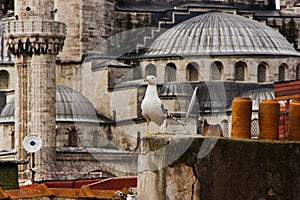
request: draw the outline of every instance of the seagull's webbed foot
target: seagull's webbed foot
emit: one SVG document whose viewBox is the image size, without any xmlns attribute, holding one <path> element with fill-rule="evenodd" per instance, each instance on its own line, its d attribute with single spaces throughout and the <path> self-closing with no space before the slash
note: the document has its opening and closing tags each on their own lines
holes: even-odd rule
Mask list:
<svg viewBox="0 0 300 200">
<path fill-rule="evenodd" d="M 164 133 L 160 131 L 160 126 L 158 126 L 158 130 L 156 134 L 162 134 Z"/>
<path fill-rule="evenodd" d="M 145 136 L 147 137 L 152 135 L 151 134 L 150 132 L 146 132 Z"/>
</svg>

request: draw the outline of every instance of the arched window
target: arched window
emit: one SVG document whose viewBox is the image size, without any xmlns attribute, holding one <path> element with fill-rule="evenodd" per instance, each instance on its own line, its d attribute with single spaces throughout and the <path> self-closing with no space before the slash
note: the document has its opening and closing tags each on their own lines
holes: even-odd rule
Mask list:
<svg viewBox="0 0 300 200">
<path fill-rule="evenodd" d="M 1 70 L 0 73 L 0 89 L 7 89 L 9 85 L 9 73 L 5 70 Z"/>
<path fill-rule="evenodd" d="M 223 121 L 222 119 L 221 126 L 224 138 L 225 137 L 230 137 L 230 134 L 229 125 L 228 121 L 224 119 Z"/>
<path fill-rule="evenodd" d="M 75 126 L 73 126 L 68 130 L 67 135 L 68 133 L 68 146 L 71 147 L 77 147 L 78 145 L 78 132 Z"/>
<path fill-rule="evenodd" d="M 279 71 L 278 80 L 281 81 L 285 81 L 286 80 L 286 76 L 287 66 L 286 64 L 281 64 L 279 67 Z"/>
<path fill-rule="evenodd" d="M 157 76 L 156 66 L 153 64 L 148 64 L 145 69 L 145 75 L 147 76 L 148 75 L 152 75 Z"/>
<path fill-rule="evenodd" d="M 259 132 L 259 120 L 255 118 L 255 119 L 252 120 L 251 125 L 251 138 L 255 138 L 254 139 L 258 138 Z"/>
<path fill-rule="evenodd" d="M 191 64 L 190 62 L 187 66 L 186 77 L 186 79 L 189 81 L 199 81 L 199 65 L 197 63 L 193 62 Z"/>
<path fill-rule="evenodd" d="M 96 148 L 99 146 L 99 141 L 100 141 L 99 137 L 100 139 L 99 134 L 97 131 L 93 131 L 92 133 L 93 137 L 93 141 L 92 144 L 93 142 L 93 147 Z"/>
<path fill-rule="evenodd" d="M 300 79 L 300 64 L 298 64 L 296 68 L 296 78 L 297 80 Z"/>
<path fill-rule="evenodd" d="M 135 73 L 133 75 L 134 77 L 133 76 L 134 80 L 137 80 L 142 78 L 142 72 L 140 66 L 136 66 L 135 65 L 134 70 L 133 72 Z"/>
<path fill-rule="evenodd" d="M 223 64 L 221 62 L 217 61 L 213 62 L 210 66 L 211 75 L 210 79 L 213 80 L 221 80 L 222 78 L 223 68 Z"/>
<path fill-rule="evenodd" d="M 166 65 L 165 72 L 165 82 L 169 82 L 176 81 L 176 65 L 173 63 L 169 63 Z"/>
<path fill-rule="evenodd" d="M 203 123 L 200 119 L 198 127 L 197 134 L 202 134 L 203 130 Z"/>
<path fill-rule="evenodd" d="M 246 71 L 246 63 L 245 63 L 241 61 L 240 61 L 236 63 L 235 66 L 235 81 L 245 81 Z"/>
<path fill-rule="evenodd" d="M 266 82 L 267 80 L 267 68 L 265 63 L 261 63 L 258 65 L 257 74 L 257 82 Z"/>
<path fill-rule="evenodd" d="M 11 142 L 11 149 L 15 149 L 15 132 L 13 128 L 10 132 Z"/>
</svg>

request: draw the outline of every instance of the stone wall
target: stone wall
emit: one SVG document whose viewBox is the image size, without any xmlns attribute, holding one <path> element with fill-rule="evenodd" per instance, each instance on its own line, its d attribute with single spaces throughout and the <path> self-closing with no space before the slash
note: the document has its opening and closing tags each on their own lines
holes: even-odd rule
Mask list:
<svg viewBox="0 0 300 200">
<path fill-rule="evenodd" d="M 142 142 L 142 153 L 139 160 L 139 173 L 138 178 L 139 198 L 144 200 L 151 199 L 172 199 L 215 200 L 224 199 L 222 200 L 243 199 L 247 200 L 292 199 L 299 199 L 300 195 L 300 155 L 299 151 L 300 147 L 300 143 L 294 142 L 288 142 L 253 140 L 222 139 L 214 138 L 202 138 L 198 136 L 162 136 L 158 137 L 143 138 Z"/>
<path fill-rule="evenodd" d="M 132 176 L 136 175 L 137 154 L 124 152 L 125 151 L 111 151 L 103 149 L 83 149 L 69 148 L 66 147 L 62 148 L 56 148 L 56 153 L 57 155 L 55 165 L 55 171 L 52 172 L 57 180 L 88 179 L 95 178 L 120 176 Z"/>
<path fill-rule="evenodd" d="M 63 51 L 59 54 L 60 60 L 63 62 L 74 61 L 80 61 L 81 59 L 81 51 L 80 40 L 81 32 L 80 28 L 81 20 L 80 12 L 81 6 L 80 1 L 59 0 L 55 0 L 55 8 L 57 9 L 57 13 L 55 15 L 55 20 L 63 22 L 67 25 L 67 36 L 64 44 L 64 48 Z M 72 13 L 70 14 L 65 14 L 67 13 Z"/>
<path fill-rule="evenodd" d="M 279 66 L 282 64 L 288 65 L 286 69 L 287 73 L 285 77 L 287 81 L 288 80 L 295 79 L 296 70 L 298 63 L 298 58 L 294 57 L 283 57 L 285 56 L 277 57 L 269 57 L 263 56 L 251 57 L 237 56 L 215 57 L 211 57 L 207 56 L 202 58 L 194 57 L 189 57 L 177 59 L 158 59 L 154 61 L 149 59 L 150 60 L 144 60 L 140 63 L 141 67 L 142 74 L 145 74 L 145 69 L 148 64 L 154 64 L 159 72 L 157 75 L 158 82 L 164 82 L 166 72 L 165 67 L 167 63 L 174 63 L 176 67 L 177 72 L 176 81 L 186 81 L 186 77 L 187 65 L 190 63 L 196 63 L 199 67 L 200 74 L 199 79 L 201 81 L 210 81 L 211 74 L 210 67 L 212 63 L 216 61 L 221 62 L 223 67 L 222 80 L 228 81 L 232 81 L 234 78 L 234 68 L 236 63 L 240 61 L 244 62 L 246 64 L 245 81 L 256 83 L 258 78 L 258 73 L 257 68 L 260 63 L 266 63 L 267 70 L 266 75 L 266 82 L 273 82 L 278 81 L 279 75 Z"/>
</svg>

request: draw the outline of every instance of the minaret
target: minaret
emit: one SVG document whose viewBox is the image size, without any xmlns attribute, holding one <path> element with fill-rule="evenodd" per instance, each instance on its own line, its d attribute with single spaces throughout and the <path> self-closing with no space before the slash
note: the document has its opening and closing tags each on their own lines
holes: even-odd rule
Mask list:
<svg viewBox="0 0 300 200">
<path fill-rule="evenodd" d="M 56 120 L 55 97 L 55 62 L 56 56 L 62 48 L 66 34 L 66 24 L 54 21 L 54 15 L 56 11 L 54 7 L 54 0 L 17 0 L 15 3 L 15 11 L 16 19 L 5 24 L 4 36 L 7 43 L 8 49 L 15 57 L 16 61 L 15 65 L 17 70 L 16 109 L 16 120 L 15 124 L 16 138 L 16 148 L 17 152 L 16 159 L 21 160 L 29 159 L 22 145 L 23 138 L 29 134 L 39 135 L 42 138 L 43 146 L 35 155 L 34 164 L 36 171 L 34 179 L 37 181 L 54 179 L 53 175 L 55 171 L 55 128 Z M 20 172 L 28 171 L 28 166 L 24 166 Z"/>
</svg>

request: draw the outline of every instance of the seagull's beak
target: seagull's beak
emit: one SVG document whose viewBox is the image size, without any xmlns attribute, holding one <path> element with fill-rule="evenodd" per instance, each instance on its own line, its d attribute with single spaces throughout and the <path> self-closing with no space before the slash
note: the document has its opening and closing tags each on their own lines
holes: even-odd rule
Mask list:
<svg viewBox="0 0 300 200">
<path fill-rule="evenodd" d="M 149 81 L 149 79 L 145 78 L 144 79 L 145 82 Z"/>
</svg>

